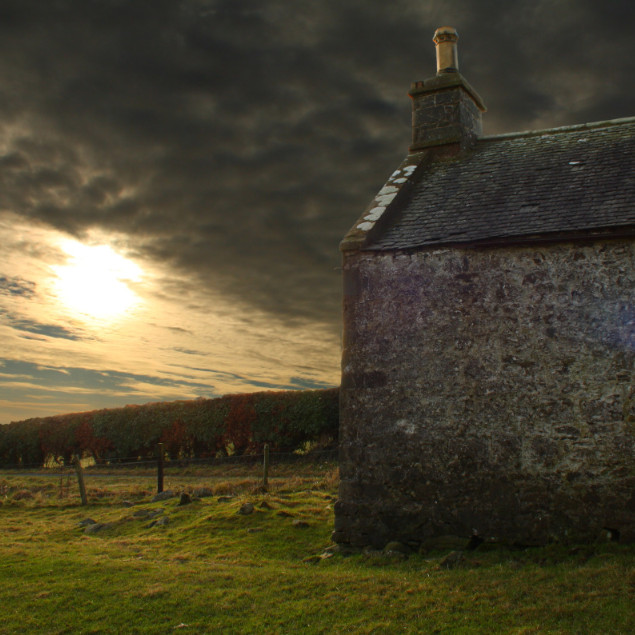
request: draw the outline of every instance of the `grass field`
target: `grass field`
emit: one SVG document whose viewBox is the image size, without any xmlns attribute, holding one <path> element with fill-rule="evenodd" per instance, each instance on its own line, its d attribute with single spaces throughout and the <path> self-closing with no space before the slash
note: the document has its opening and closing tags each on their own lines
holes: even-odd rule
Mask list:
<svg viewBox="0 0 635 635">
<path fill-rule="evenodd" d="M 568 633 L 635 633 L 635 547 L 610 543 L 572 547 L 554 546 L 530 550 L 480 549 L 468 552 L 455 569 L 442 566 L 448 551 L 402 556 L 373 552 L 346 556 L 328 553 L 338 475 L 333 466 L 317 470 L 295 466 L 278 472 L 267 493 L 257 492 L 257 469 L 166 474 L 166 487 L 183 492 L 206 486 L 215 494 L 179 507 L 177 498 L 150 503 L 156 484 L 151 472 L 128 477 L 85 475 L 90 505 L 81 507 L 74 477 L 50 478 L 9 472 L 0 474 L 0 608 L 0 633 Z M 92 534 L 78 523 L 88 517 L 104 526 Z M 253 513 L 238 513 L 246 502 L 253 503 Z"/>
</svg>

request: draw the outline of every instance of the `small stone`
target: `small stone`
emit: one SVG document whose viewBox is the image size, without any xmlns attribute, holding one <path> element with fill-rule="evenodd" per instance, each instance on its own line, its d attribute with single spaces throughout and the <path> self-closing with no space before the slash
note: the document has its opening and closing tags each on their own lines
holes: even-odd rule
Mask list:
<svg viewBox="0 0 635 635">
<path fill-rule="evenodd" d="M 172 490 L 166 490 L 164 491 L 156 494 L 151 500 L 152 502 L 156 502 L 170 499 L 175 497 L 178 495 Z"/>
<path fill-rule="evenodd" d="M 78 525 L 81 526 L 85 527 L 91 525 L 98 524 L 91 518 L 86 518 L 80 521 L 79 521 Z"/>
<path fill-rule="evenodd" d="M 192 501 L 191 497 L 188 493 L 184 492 L 180 494 L 180 499 L 178 505 L 178 506 L 182 506 L 187 505 L 192 503 Z"/>
<path fill-rule="evenodd" d="M 209 497 L 213 496 L 213 492 L 210 488 L 204 487 L 200 487 L 202 488 L 197 488 L 193 491 L 193 495 L 198 498 L 202 498 Z"/>
<path fill-rule="evenodd" d="M 145 527 L 147 528 L 151 528 L 157 526 L 164 526 L 168 524 L 170 522 L 168 517 L 164 516 L 156 520 L 154 520 Z"/>
<path fill-rule="evenodd" d="M 308 522 L 302 520 L 296 519 L 297 520 L 293 520 L 292 525 L 297 528 L 307 528 L 310 526 Z"/>
<path fill-rule="evenodd" d="M 254 506 L 253 504 L 248 502 L 249 503 L 244 503 L 239 510 L 238 513 L 242 515 L 248 515 L 254 512 Z"/>
<path fill-rule="evenodd" d="M 441 561 L 440 566 L 447 569 L 452 569 L 460 566 L 464 563 L 465 559 L 462 551 L 452 551 Z"/>
<path fill-rule="evenodd" d="M 362 556 L 365 561 L 374 566 L 383 566 L 407 559 L 407 555 L 396 551 L 385 552 L 371 549 L 372 550 L 363 550 Z"/>
<path fill-rule="evenodd" d="M 396 541 L 391 541 L 384 546 L 383 552 L 386 554 L 395 553 L 399 553 L 407 555 L 411 552 L 410 548 L 406 545 L 400 542 Z"/>
<path fill-rule="evenodd" d="M 103 523 L 93 523 L 95 524 L 90 524 L 85 527 L 84 533 L 89 534 L 93 534 L 97 533 L 108 526 L 107 524 Z"/>
</svg>

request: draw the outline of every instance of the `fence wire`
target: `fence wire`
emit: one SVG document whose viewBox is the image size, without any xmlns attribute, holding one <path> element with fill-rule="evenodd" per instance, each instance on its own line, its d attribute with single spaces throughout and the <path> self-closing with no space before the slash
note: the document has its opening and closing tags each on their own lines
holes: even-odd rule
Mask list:
<svg viewBox="0 0 635 635">
<path fill-rule="evenodd" d="M 103 462 L 87 464 L 83 462 L 83 469 L 88 475 L 95 476 L 103 475 L 124 477 L 138 475 L 143 471 L 156 470 L 159 458 L 112 457 Z M 231 466 L 255 467 L 263 465 L 264 453 L 255 454 L 208 457 L 196 457 L 172 459 L 165 457 L 163 461 L 163 469 L 168 472 L 177 469 Z M 338 449 L 315 450 L 302 454 L 295 452 L 269 452 L 270 465 L 317 465 L 335 463 L 338 459 Z M 37 464 L 16 464 L 0 465 L 0 471 L 10 474 L 57 477 L 75 473 L 75 468 L 71 465 L 52 463 L 47 465 Z"/>
</svg>

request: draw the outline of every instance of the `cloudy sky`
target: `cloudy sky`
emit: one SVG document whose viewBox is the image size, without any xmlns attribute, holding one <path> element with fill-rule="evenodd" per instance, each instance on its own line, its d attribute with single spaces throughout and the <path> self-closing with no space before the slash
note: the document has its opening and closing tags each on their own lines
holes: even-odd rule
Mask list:
<svg viewBox="0 0 635 635">
<path fill-rule="evenodd" d="M 483 122 L 486 134 L 559 126 L 635 115 L 635 2 L 598 0 L 313 0 L 0 0 L 0 423 L 36 416 L 153 401 L 216 396 L 230 392 L 335 386 L 339 383 L 340 333 L 339 241 L 405 154 L 410 140 L 409 83 L 435 74 L 434 28 L 447 24 L 458 28 L 460 69 L 489 106 Z"/>
</svg>

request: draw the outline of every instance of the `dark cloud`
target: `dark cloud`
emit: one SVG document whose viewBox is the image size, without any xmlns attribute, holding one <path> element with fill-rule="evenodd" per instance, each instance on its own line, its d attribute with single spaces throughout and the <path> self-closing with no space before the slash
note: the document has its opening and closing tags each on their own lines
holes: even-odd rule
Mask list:
<svg viewBox="0 0 635 635">
<path fill-rule="evenodd" d="M 290 389 L 310 390 L 332 388 L 332 385 L 324 382 L 319 381 L 311 380 L 304 378 L 292 377 L 290 381 Z"/>
<path fill-rule="evenodd" d="M 12 296 L 20 296 L 26 298 L 31 298 L 35 296 L 36 283 L 23 279 L 18 276 L 0 276 L 0 294 Z"/>
<path fill-rule="evenodd" d="M 0 308 L 0 316 L 8 326 L 22 333 L 29 333 L 59 339 L 63 339 L 71 341 L 79 341 L 85 339 L 81 333 L 59 325 L 42 323 L 32 320 L 17 317 Z"/>
<path fill-rule="evenodd" d="M 15 329 L 29 333 L 55 338 L 64 339 L 72 341 L 78 341 L 83 339 L 81 336 L 64 327 L 58 325 L 42 324 L 33 321 L 23 320 L 16 320 L 10 323 Z"/>
<path fill-rule="evenodd" d="M 3 141 L 0 153 L 0 207 L 79 236 L 92 227 L 125 232 L 139 255 L 167 263 L 200 288 L 209 288 L 288 321 L 309 320 L 337 326 L 339 318 L 338 241 L 407 150 L 409 139 L 409 82 L 434 74 L 433 29 L 448 22 L 459 29 L 461 69 L 489 106 L 484 123 L 486 132 L 501 132 L 541 125 L 560 125 L 635 114 L 633 3 L 560 0 L 510 3 L 503 0 L 392 1 L 326 0 L 315 2 L 224 0 L 58 0 L 4 0 L 0 9 L 0 111 Z"/>
<path fill-rule="evenodd" d="M 198 367 L 173 364 L 172 366 L 183 369 L 187 372 L 193 372 L 198 374 L 203 372 L 210 382 L 206 384 L 199 383 L 198 386 L 207 386 L 209 393 L 209 387 L 216 382 L 225 382 L 230 381 L 243 383 L 258 388 L 269 390 L 281 390 L 314 389 L 330 388 L 334 385 L 321 381 L 298 377 L 290 377 L 289 382 L 279 382 L 263 381 L 237 373 Z M 185 376 L 180 371 L 179 376 Z M 180 351 L 187 353 L 192 351 Z"/>
<path fill-rule="evenodd" d="M 97 370 L 79 367 L 66 366 L 52 367 L 10 359 L 0 359 L 0 373 L 26 379 L 40 387 L 39 389 L 57 392 L 67 389 L 72 393 L 81 390 L 97 395 L 101 392 L 103 396 L 115 393 L 135 395 L 139 393 L 138 384 L 141 383 L 156 386 L 174 388 L 174 399 L 178 399 L 185 387 L 206 393 L 210 390 L 209 385 L 195 382 L 158 376 L 123 372 L 112 370 Z M 16 391 L 13 387 L 6 388 L 0 385 L 0 398 L 4 391 Z"/>
<path fill-rule="evenodd" d="M 113 395 L 117 395 L 117 399 L 120 404 L 129 400 L 134 403 L 139 401 L 140 396 L 145 397 L 146 391 L 155 387 L 162 389 L 162 399 L 167 400 L 183 399 L 184 390 L 208 398 L 218 396 L 207 382 L 189 381 L 182 377 L 172 378 L 146 374 L 123 372 L 112 370 L 100 370 L 71 366 L 52 367 L 16 360 L 0 358 L 0 374 L 15 378 L 7 385 L 0 384 L 0 400 L 7 399 L 13 401 L 22 399 L 31 400 L 34 386 L 38 386 L 39 400 L 46 402 L 47 397 L 58 399 L 63 396 L 66 401 L 66 410 L 81 410 L 113 407 Z M 308 389 L 330 387 L 326 384 L 293 377 L 289 383 L 280 383 L 261 381 L 252 382 L 253 386 L 265 390 L 279 390 Z M 211 376 L 224 376 L 224 372 L 204 369 Z"/>
<path fill-rule="evenodd" d="M 185 354 L 190 355 L 200 355 L 205 353 L 202 351 L 198 351 L 179 347 L 175 347 L 171 350 Z"/>
</svg>

